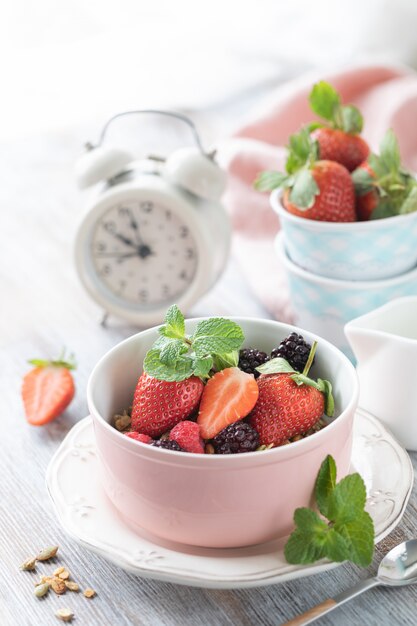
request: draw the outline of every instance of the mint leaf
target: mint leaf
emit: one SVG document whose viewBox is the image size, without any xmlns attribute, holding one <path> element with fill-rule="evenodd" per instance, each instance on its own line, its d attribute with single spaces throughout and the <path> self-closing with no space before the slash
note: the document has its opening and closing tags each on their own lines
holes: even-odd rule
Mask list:
<svg viewBox="0 0 417 626">
<path fill-rule="evenodd" d="M 294 564 L 306 564 L 314 562 L 326 556 L 323 547 L 327 530 L 327 524 L 312 510 L 305 508 L 297 508 L 294 514 L 294 521 L 297 527 L 290 536 L 284 548 L 284 554 L 287 562 Z"/>
<path fill-rule="evenodd" d="M 334 119 L 336 109 L 340 106 L 340 97 L 337 91 L 328 83 L 324 81 L 321 81 L 316 84 L 313 87 L 309 97 L 309 102 L 312 110 L 317 115 L 329 121 L 333 121 Z"/>
<path fill-rule="evenodd" d="M 256 368 L 256 370 L 262 374 L 292 373 L 295 373 L 295 371 L 288 361 L 281 357 L 276 357 Z"/>
<path fill-rule="evenodd" d="M 329 455 L 322 463 L 316 480 L 315 491 L 316 501 L 320 511 L 330 522 L 325 521 L 313 510 L 304 508 L 296 510 L 294 514 L 295 529 L 291 535 L 284 549 L 285 556 L 288 562 L 304 564 L 311 563 L 321 558 L 326 557 L 337 562 L 349 560 L 365 568 L 371 563 L 374 549 L 374 528 L 372 519 L 365 510 L 366 492 L 364 483 L 359 474 L 353 474 L 346 477 L 336 484 L 336 466 L 333 458 Z"/>
<path fill-rule="evenodd" d="M 347 133 L 352 134 L 358 134 L 362 131 L 363 125 L 363 119 L 362 115 L 357 107 L 350 105 L 346 105 L 341 108 L 342 130 Z"/>
<path fill-rule="evenodd" d="M 203 379 L 209 377 L 209 373 L 213 366 L 213 358 L 210 356 L 202 358 L 196 358 L 194 361 L 193 371 L 194 369 L 194 375 L 199 377 Z"/>
<path fill-rule="evenodd" d="M 329 495 L 326 517 L 330 520 L 339 524 L 344 524 L 355 520 L 357 516 L 364 508 L 366 500 L 366 491 L 364 483 L 361 477 L 358 473 L 354 473 L 343 478 L 333 489 Z"/>
<path fill-rule="evenodd" d="M 318 473 L 315 485 L 315 496 L 318 507 L 321 514 L 326 517 L 329 517 L 329 499 L 336 485 L 336 465 L 334 459 L 329 454 L 323 462 Z"/>
<path fill-rule="evenodd" d="M 165 318 L 165 323 L 159 330 L 160 334 L 166 337 L 172 338 L 176 338 L 180 339 L 184 338 L 185 330 L 185 322 L 184 317 L 177 305 L 174 304 L 168 308 Z"/>
<path fill-rule="evenodd" d="M 288 175 L 280 172 L 270 171 L 265 171 L 260 173 L 259 173 L 254 183 L 254 187 L 261 192 L 268 191 L 285 186 L 289 179 Z"/>
<path fill-rule="evenodd" d="M 199 322 L 193 337 L 193 347 L 197 357 L 203 357 L 209 354 L 218 354 L 227 353 L 239 349 L 244 340 L 244 335 L 242 330 L 239 325 L 231 320 L 223 318 L 210 318 L 210 319 Z"/>
<path fill-rule="evenodd" d="M 302 169 L 296 175 L 294 184 L 290 192 L 289 198 L 291 203 L 301 210 L 306 210 L 312 207 L 315 202 L 315 198 L 319 193 L 319 188 L 311 172 L 306 169 Z"/>
<path fill-rule="evenodd" d="M 219 355 L 213 355 L 213 363 L 216 371 L 220 371 L 227 368 L 232 367 L 237 367 L 239 360 L 239 354 L 238 350 L 237 350 Z"/>
<path fill-rule="evenodd" d="M 145 372 L 156 379 L 171 382 L 179 382 L 192 376 L 194 372 L 194 365 L 193 361 L 190 357 L 184 356 L 179 357 L 174 363 L 167 364 L 160 361 L 160 350 L 151 349 L 145 356 L 143 367 Z"/>
<path fill-rule="evenodd" d="M 349 554 L 347 558 L 352 562 L 362 567 L 366 567 L 371 564 L 374 550 L 374 527 L 373 520 L 367 512 L 363 511 L 358 513 L 355 519 L 342 525 L 336 522 L 334 529 L 337 533 L 344 537 L 349 546 Z"/>
<path fill-rule="evenodd" d="M 159 358 L 162 363 L 166 365 L 172 365 L 180 356 L 188 351 L 188 348 L 181 339 L 173 339 L 165 342 L 161 349 L 160 348 Z"/>
</svg>

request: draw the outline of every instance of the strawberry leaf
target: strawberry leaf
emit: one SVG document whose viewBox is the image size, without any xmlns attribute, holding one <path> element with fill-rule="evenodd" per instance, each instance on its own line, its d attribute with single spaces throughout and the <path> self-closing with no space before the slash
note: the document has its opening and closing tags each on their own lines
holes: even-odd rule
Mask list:
<svg viewBox="0 0 417 626">
<path fill-rule="evenodd" d="M 294 174 L 302 168 L 312 159 L 317 158 L 317 142 L 311 138 L 308 128 L 304 127 L 297 133 L 292 134 L 289 139 L 288 151 L 288 155 L 286 163 L 286 171 L 290 174 Z"/>
<path fill-rule="evenodd" d="M 329 121 L 334 121 L 335 113 L 336 109 L 340 106 L 340 97 L 337 91 L 328 83 L 324 81 L 320 81 L 314 85 L 309 97 L 309 101 L 311 108 L 315 114 Z"/>
<path fill-rule="evenodd" d="M 320 192 L 319 188 L 311 172 L 305 168 L 296 173 L 294 185 L 291 190 L 289 198 L 291 203 L 301 210 L 305 210 L 309 209 L 314 205 L 316 197 Z"/>
<path fill-rule="evenodd" d="M 292 373 L 296 373 L 292 366 L 290 365 L 288 361 L 281 357 L 277 357 L 268 361 L 255 369 L 262 374 Z"/>
<path fill-rule="evenodd" d="M 405 214 L 413 212 L 417 210 L 417 183 L 414 182 L 412 187 L 406 198 L 402 204 L 399 211 L 400 214 Z"/>
<path fill-rule="evenodd" d="M 254 183 L 254 186 L 257 190 L 262 192 L 274 190 L 274 189 L 286 186 L 289 182 L 289 175 L 280 172 L 270 171 L 265 171 L 260 173 L 259 173 Z"/>
<path fill-rule="evenodd" d="M 340 108 L 341 109 L 342 130 L 347 133 L 352 134 L 358 134 L 362 131 L 363 125 L 363 118 L 358 108 L 352 105 L 347 105 Z"/>
<path fill-rule="evenodd" d="M 386 218 L 394 216 L 397 214 L 395 207 L 389 197 L 382 197 L 376 207 L 373 211 L 371 215 L 371 220 Z"/>
<path fill-rule="evenodd" d="M 310 386 L 314 388 L 319 392 L 323 393 L 325 400 L 325 414 L 331 417 L 334 415 L 334 399 L 332 393 L 332 386 L 330 382 L 325 380 L 320 379 L 320 378 L 316 381 L 308 377 L 303 374 L 296 373 L 296 374 L 291 375 L 292 380 L 299 386 L 304 385 Z"/>
<path fill-rule="evenodd" d="M 401 160 L 398 142 L 396 137 L 393 131 L 390 128 L 385 134 L 380 145 L 380 157 L 379 155 L 380 164 L 383 166 L 386 173 L 391 172 L 398 172 L 401 164 Z"/>
<path fill-rule="evenodd" d="M 375 180 L 369 172 L 363 168 L 359 167 L 351 175 L 355 190 L 356 195 L 363 195 L 375 188 Z"/>
</svg>

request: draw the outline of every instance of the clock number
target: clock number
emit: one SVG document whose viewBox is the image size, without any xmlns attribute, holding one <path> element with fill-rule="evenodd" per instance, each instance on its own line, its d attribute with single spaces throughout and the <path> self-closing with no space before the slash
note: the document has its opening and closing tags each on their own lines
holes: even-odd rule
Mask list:
<svg viewBox="0 0 417 626">
<path fill-rule="evenodd" d="M 168 285 L 164 284 L 162 287 L 162 293 L 164 297 L 165 297 L 169 296 L 170 290 Z"/>
<path fill-rule="evenodd" d="M 170 210 L 166 210 L 165 214 L 167 219 L 170 220 L 172 216 L 172 212 Z"/>
<path fill-rule="evenodd" d="M 112 220 L 104 222 L 103 223 L 103 227 L 106 231 L 111 233 L 115 232 L 116 226 L 115 222 Z"/>
<path fill-rule="evenodd" d="M 139 297 L 140 301 L 145 302 L 147 301 L 148 297 L 148 291 L 144 289 L 141 289 L 139 293 Z"/>
<path fill-rule="evenodd" d="M 180 279 L 185 280 L 187 280 L 187 275 L 185 270 L 183 270 L 180 274 L 180 276 L 179 274 Z"/>
<path fill-rule="evenodd" d="M 103 242 L 97 242 L 96 247 L 96 248 L 98 252 L 102 252 L 106 250 L 106 244 Z"/>
<path fill-rule="evenodd" d="M 187 248 L 186 253 L 186 258 L 189 259 L 193 259 L 195 255 L 195 251 L 191 248 Z"/>
<path fill-rule="evenodd" d="M 129 209 L 125 207 L 119 207 L 118 212 L 120 216 L 124 216 L 129 215 Z"/>
<path fill-rule="evenodd" d="M 141 208 L 145 213 L 149 213 L 152 211 L 153 207 L 153 203 L 151 202 L 142 202 L 140 206 L 141 206 Z"/>
<path fill-rule="evenodd" d="M 189 233 L 189 229 L 185 226 L 181 226 L 180 229 L 180 237 L 182 238 L 186 238 Z"/>
<path fill-rule="evenodd" d="M 111 269 L 110 265 L 106 264 L 101 269 L 101 275 L 103 276 L 107 276 L 111 274 Z"/>
</svg>

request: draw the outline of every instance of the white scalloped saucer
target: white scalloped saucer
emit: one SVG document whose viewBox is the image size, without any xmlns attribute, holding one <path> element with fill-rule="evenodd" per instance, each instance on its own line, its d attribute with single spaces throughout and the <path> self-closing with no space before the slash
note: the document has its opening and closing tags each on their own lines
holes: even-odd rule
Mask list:
<svg viewBox="0 0 417 626">
<path fill-rule="evenodd" d="M 283 555 L 283 540 L 237 550 L 193 548 L 171 544 L 162 544 L 154 539 L 136 534 L 123 522 L 106 496 L 99 481 L 92 422 L 88 416 L 78 423 L 66 437 L 50 462 L 47 472 L 47 485 L 59 519 L 65 530 L 83 546 L 137 575 L 186 585 L 216 588 L 244 588 L 278 583 L 327 570 L 338 565 L 324 560 L 310 566 L 295 566 L 287 564 Z M 409 498 L 413 482 L 413 469 L 408 454 L 377 419 L 359 409 L 355 421 L 352 466 L 364 478 L 367 489 L 367 509 L 374 520 L 377 542 L 387 535 L 400 521 Z"/>
</svg>

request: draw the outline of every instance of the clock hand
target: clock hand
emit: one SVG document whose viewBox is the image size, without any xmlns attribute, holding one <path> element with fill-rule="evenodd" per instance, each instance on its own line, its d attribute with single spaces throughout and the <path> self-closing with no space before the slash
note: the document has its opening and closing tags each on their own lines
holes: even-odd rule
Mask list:
<svg viewBox="0 0 417 626">
<path fill-rule="evenodd" d="M 132 210 L 129 207 L 127 210 L 128 216 L 129 214 L 131 228 L 134 230 L 136 241 L 138 245 L 139 246 L 144 245 L 144 243 L 139 230 L 139 226 L 133 214 Z"/>
<path fill-rule="evenodd" d="M 132 247 L 137 248 L 137 244 L 127 237 L 121 234 L 116 232 L 110 228 L 109 228 L 105 225 L 104 224 L 104 228 L 109 234 L 118 239 L 127 245 L 131 246 Z"/>
</svg>

